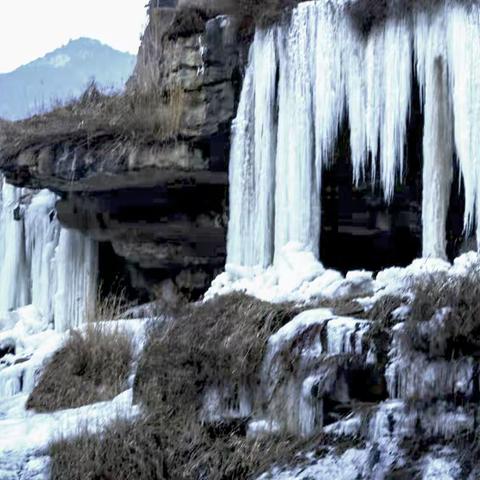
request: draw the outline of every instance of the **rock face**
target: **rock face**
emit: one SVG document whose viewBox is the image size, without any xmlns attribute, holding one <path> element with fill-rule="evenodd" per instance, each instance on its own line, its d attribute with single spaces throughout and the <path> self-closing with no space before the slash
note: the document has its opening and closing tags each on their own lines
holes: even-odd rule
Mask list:
<svg viewBox="0 0 480 480">
<path fill-rule="evenodd" d="M 175 136 L 146 142 L 136 141 L 135 137 L 118 139 L 101 132 L 85 139 L 74 133 L 66 138 L 53 135 L 51 140 L 33 141 L 13 154 L 2 154 L 0 167 L 10 184 L 30 188 L 48 188 L 59 194 L 58 212 L 60 221 L 66 226 L 84 231 L 101 241 L 111 243 L 116 254 L 125 260 L 131 273 L 132 284 L 154 296 L 159 283 L 166 279 L 172 279 L 183 293 L 194 296 L 203 291 L 214 273 L 223 266 L 225 255 L 225 238 L 230 130 L 236 107 L 248 44 L 240 35 L 238 22 L 223 16 L 213 17 L 203 11 L 174 6 L 175 2 L 162 1 L 153 3 L 149 8 L 150 20 L 144 35 L 135 70 L 127 86 L 127 92 L 157 92 L 160 96 L 174 93 L 176 128 Z"/>
</svg>

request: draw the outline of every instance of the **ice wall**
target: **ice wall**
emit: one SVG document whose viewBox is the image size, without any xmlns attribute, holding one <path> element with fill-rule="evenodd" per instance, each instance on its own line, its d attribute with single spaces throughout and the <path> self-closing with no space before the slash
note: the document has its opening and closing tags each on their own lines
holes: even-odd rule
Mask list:
<svg viewBox="0 0 480 480">
<path fill-rule="evenodd" d="M 318 0 L 300 3 L 288 21 L 267 30 L 256 31 L 237 117 L 234 123 L 230 170 L 231 197 L 227 263 L 234 266 L 265 267 L 275 263 L 282 248 L 292 242 L 301 243 L 304 249 L 318 256 L 321 221 L 321 172 L 332 160 L 340 124 L 344 118 L 348 118 L 354 184 L 363 179 L 368 169 L 372 178 L 380 178 L 386 200 L 391 200 L 396 182 L 403 180 L 405 168 L 406 138 L 414 77 L 419 84 L 425 120 L 423 146 L 424 168 L 423 221 L 423 254 L 427 257 L 445 257 L 445 229 L 452 176 L 453 157 L 457 155 L 465 193 L 465 228 L 480 224 L 480 162 L 478 146 L 480 141 L 480 7 L 476 5 L 465 6 L 447 0 L 428 12 L 414 9 L 402 17 L 389 18 L 366 35 L 358 31 L 348 14 L 343 1 Z"/>
<path fill-rule="evenodd" d="M 56 195 L 46 190 L 35 192 L 14 187 L 2 180 L 0 226 L 0 327 L 10 311 L 31 304 L 40 315 L 45 325 L 54 325 L 57 331 L 64 331 L 72 327 L 76 327 L 85 321 L 92 311 L 96 297 L 97 273 L 97 244 L 79 232 L 70 231 L 61 227 L 57 219 L 55 211 Z"/>
</svg>

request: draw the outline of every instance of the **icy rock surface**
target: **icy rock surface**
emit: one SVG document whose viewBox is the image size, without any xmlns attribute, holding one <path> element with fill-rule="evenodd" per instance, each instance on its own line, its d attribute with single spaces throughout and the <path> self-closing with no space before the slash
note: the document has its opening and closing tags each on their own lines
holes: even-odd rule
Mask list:
<svg viewBox="0 0 480 480">
<path fill-rule="evenodd" d="M 333 309 L 319 308 L 303 311 L 269 338 L 261 371 L 261 380 L 257 389 L 250 391 L 250 402 L 243 413 L 248 422 L 249 437 L 284 431 L 295 434 L 305 439 L 316 438 L 316 452 L 301 452 L 291 465 L 276 465 L 260 479 L 326 478 L 385 479 L 394 473 L 409 478 L 433 479 L 455 479 L 474 478 L 480 467 L 468 463 L 469 455 L 459 440 L 473 438 L 477 431 L 478 400 L 480 379 L 479 357 L 475 352 L 430 356 L 409 339 L 405 329 L 416 286 L 434 278 L 453 283 L 478 270 L 480 263 L 479 254 L 471 252 L 458 257 L 452 264 L 440 259 L 418 259 L 406 268 L 388 268 L 375 276 L 357 272 L 348 275 L 343 279 L 368 279 L 370 293 L 356 301 L 364 307 L 362 318 L 338 316 Z M 384 330 L 376 330 L 379 320 L 368 319 L 372 306 L 386 296 L 397 296 L 403 303 L 391 313 L 390 323 L 385 323 Z M 416 326 L 418 333 L 427 338 L 448 329 L 450 307 L 446 307 Z M 262 290 L 255 274 L 243 276 L 243 289 L 260 297 L 276 298 L 278 284 Z M 311 298 L 301 289 L 280 297 L 294 299 L 300 304 Z M 231 418 L 233 412 L 225 409 L 216 411 L 222 416 Z M 235 411 L 235 419 L 242 416 L 241 409 Z M 318 453 L 318 445 L 323 445 L 322 455 Z M 313 273 L 308 281 L 316 281 Z M 345 298 L 340 295 L 331 299 Z M 325 273 L 319 269 L 320 277 Z"/>
</svg>

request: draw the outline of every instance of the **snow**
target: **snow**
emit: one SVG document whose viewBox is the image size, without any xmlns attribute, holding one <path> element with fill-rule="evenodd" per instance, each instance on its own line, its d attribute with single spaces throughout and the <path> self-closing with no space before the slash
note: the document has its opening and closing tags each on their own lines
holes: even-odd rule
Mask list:
<svg viewBox="0 0 480 480">
<path fill-rule="evenodd" d="M 33 389 L 43 367 L 51 357 L 62 345 L 69 333 L 56 332 L 35 305 L 27 305 L 7 314 L 1 324 L 3 328 L 0 332 L 0 348 L 8 347 L 11 352 L 3 356 L 0 360 L 0 479 L 41 480 L 48 478 L 49 459 L 45 456 L 48 445 L 57 438 L 70 436 L 86 428 L 93 433 L 97 432 L 115 418 L 132 418 L 139 413 L 138 407 L 132 406 L 132 392 L 131 388 L 109 402 L 104 402 L 73 409 L 44 414 L 39 414 L 25 409 L 25 403 L 29 394 Z M 132 338 L 136 359 L 144 345 L 148 319 L 110 321 L 100 323 L 101 328 L 113 330 L 118 329 L 127 331 Z M 133 372 L 128 384 L 133 385 Z M 84 324 L 79 329 L 85 329 L 89 326 Z M 136 360 L 132 366 L 132 373 L 136 366 Z"/>
<path fill-rule="evenodd" d="M 257 480 L 285 480 L 306 479 L 310 478 L 315 479 L 323 479 L 348 480 L 359 478 L 367 478 L 367 473 L 369 452 L 367 450 L 355 449 L 349 449 L 341 455 L 330 453 L 319 459 L 311 458 L 310 465 L 289 469 L 283 469 L 277 468 L 260 476 Z"/>
<path fill-rule="evenodd" d="M 224 272 L 214 279 L 210 288 L 205 295 L 205 299 L 210 299 L 217 295 L 221 295 L 236 291 L 242 291 L 263 300 L 275 303 L 290 301 L 300 302 L 315 298 L 324 299 L 330 299 L 352 295 L 364 296 L 373 293 L 372 272 L 360 271 L 350 272 L 345 279 L 339 272 L 332 270 L 325 270 L 311 252 L 307 250 L 299 243 L 291 242 L 283 247 L 277 254 L 277 262 L 268 268 L 238 266 L 231 264 L 227 264 Z"/>
</svg>

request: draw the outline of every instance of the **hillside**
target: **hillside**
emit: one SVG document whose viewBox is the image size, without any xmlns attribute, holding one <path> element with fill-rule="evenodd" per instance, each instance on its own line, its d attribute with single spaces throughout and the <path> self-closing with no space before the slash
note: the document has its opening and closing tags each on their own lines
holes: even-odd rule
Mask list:
<svg viewBox="0 0 480 480">
<path fill-rule="evenodd" d="M 106 88 L 118 89 L 122 87 L 130 75 L 134 67 L 136 56 L 126 53 L 120 52 L 96 40 L 85 38 L 80 38 L 71 41 L 67 44 L 26 65 L 20 67 L 12 72 L 0 75 L 0 117 L 13 120 L 25 118 L 39 111 L 47 109 L 53 102 L 78 96 L 85 88 L 86 84 L 94 78 L 99 85 Z"/>
</svg>

